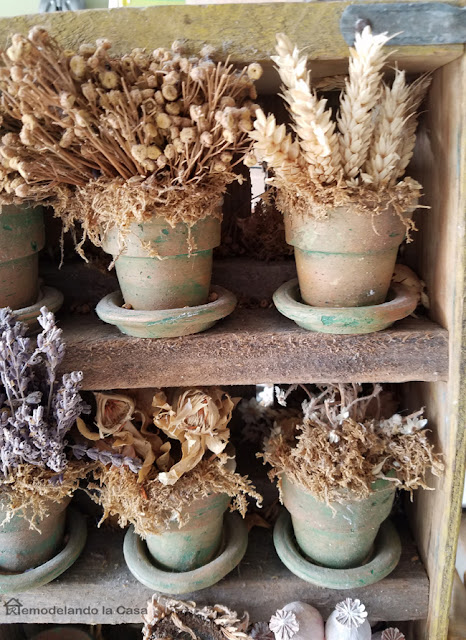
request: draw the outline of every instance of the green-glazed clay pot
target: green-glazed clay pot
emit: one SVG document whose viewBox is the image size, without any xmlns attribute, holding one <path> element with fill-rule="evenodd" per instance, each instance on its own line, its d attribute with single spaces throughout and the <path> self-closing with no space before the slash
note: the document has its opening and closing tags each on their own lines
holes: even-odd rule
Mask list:
<svg viewBox="0 0 466 640">
<path fill-rule="evenodd" d="M 228 507 L 230 500 L 229 496 L 225 494 L 212 494 L 202 499 L 195 500 L 189 508 L 189 522 L 179 529 L 177 522 L 173 522 L 169 529 L 159 535 L 149 535 L 146 540 L 148 550 L 161 568 L 179 572 L 191 571 L 204 565 L 214 558 L 219 551 L 222 543 L 223 523 L 224 513 Z"/>
<path fill-rule="evenodd" d="M 381 524 L 390 515 L 395 495 L 394 483 L 384 480 L 378 480 L 372 485 L 373 493 L 366 499 L 358 501 L 351 499 L 351 494 L 340 502 L 332 502 L 330 507 L 324 502 L 317 500 L 312 494 L 289 480 L 285 474 L 282 479 L 283 503 L 291 515 L 295 537 L 302 552 L 311 560 L 325 567 L 340 569 L 357 567 L 365 563 L 370 556 L 374 542 Z"/>
<path fill-rule="evenodd" d="M 353 206 L 331 208 L 325 218 L 316 219 L 312 217 L 288 213 L 284 217 L 287 243 L 295 247 L 295 257 L 301 295 L 306 304 L 317 307 L 355 307 L 381 304 L 385 301 L 393 273 L 398 249 L 405 236 L 405 226 L 402 219 L 389 207 L 377 214 L 371 215 Z"/>
<path fill-rule="evenodd" d="M 66 517 L 66 509 L 70 500 L 68 498 L 59 502 L 50 502 L 48 509 L 48 514 L 38 525 L 39 531 L 30 527 L 28 520 L 20 515 L 15 515 L 0 527 L 0 571 L 17 572 L 23 572 L 43 564 L 56 555 L 62 545 L 64 536 Z M 9 502 L 8 497 L 0 494 L 0 515 L 2 522 L 5 518 Z"/>
<path fill-rule="evenodd" d="M 14 205 L 5 205 L 1 207 L 0 218 L 0 307 L 9 307 L 14 310 L 30 306 L 36 302 L 39 293 L 38 278 L 38 253 L 43 247 L 45 243 L 45 236 L 42 207 L 30 208 L 21 207 Z"/>
<path fill-rule="evenodd" d="M 118 230 L 114 229 L 108 232 L 103 242 L 103 249 L 116 259 L 115 266 L 124 301 L 136 310 L 161 310 L 202 305 L 207 303 L 211 281 L 213 248 L 220 244 L 221 219 L 210 216 L 189 227 L 185 223 L 180 223 L 173 227 L 168 224 L 163 216 L 155 216 L 151 221 L 131 226 L 129 235 L 125 239 L 126 247 L 122 252 Z"/>
</svg>

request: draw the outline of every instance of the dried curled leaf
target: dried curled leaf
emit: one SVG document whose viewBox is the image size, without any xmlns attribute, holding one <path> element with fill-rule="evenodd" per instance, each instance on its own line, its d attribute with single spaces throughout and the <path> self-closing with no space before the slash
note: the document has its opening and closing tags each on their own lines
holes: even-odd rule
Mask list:
<svg viewBox="0 0 466 640">
<path fill-rule="evenodd" d="M 229 440 L 230 433 L 227 427 L 236 403 L 227 393 L 216 387 L 205 389 L 176 390 L 170 402 L 162 391 L 154 396 L 153 405 L 154 413 L 153 420 L 155 425 L 170 438 L 178 440 L 181 444 L 182 452 L 182 459 L 172 466 L 170 470 L 159 474 L 159 481 L 165 485 L 173 485 L 182 475 L 195 467 L 202 459 L 208 449 L 217 455 L 223 452 Z"/>
</svg>

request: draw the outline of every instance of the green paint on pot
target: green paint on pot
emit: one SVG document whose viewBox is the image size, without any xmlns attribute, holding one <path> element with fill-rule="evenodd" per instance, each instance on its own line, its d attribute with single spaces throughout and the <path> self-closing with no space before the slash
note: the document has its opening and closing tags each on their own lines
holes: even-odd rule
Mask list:
<svg viewBox="0 0 466 640">
<path fill-rule="evenodd" d="M 9 225 L 5 223 L 3 225 L 3 229 L 7 231 L 12 231 L 12 227 Z"/>
<path fill-rule="evenodd" d="M 395 495 L 395 486 L 388 481 L 378 480 L 371 485 L 374 493 L 364 500 L 355 500 L 350 491 L 342 491 L 341 500 L 330 505 L 317 499 L 313 494 L 292 482 L 284 475 L 282 479 L 283 500 L 285 506 L 291 515 L 295 537 L 302 552 L 312 561 L 329 568 L 342 569 L 361 566 L 368 560 L 381 523 L 389 516 Z"/>
<path fill-rule="evenodd" d="M 389 238 L 390 236 L 391 238 L 399 236 L 401 234 L 394 232 L 393 232 L 389 234 Z"/>
<path fill-rule="evenodd" d="M 162 233 L 165 235 L 169 235 L 169 230 L 167 229 L 162 229 Z"/>
<path fill-rule="evenodd" d="M 321 320 L 322 322 L 322 324 L 326 325 L 326 326 L 334 324 L 334 323 L 336 320 L 337 319 L 333 316 L 322 316 Z"/>
<path fill-rule="evenodd" d="M 66 515 L 66 508 L 70 499 L 66 499 L 58 503 L 50 502 L 48 509 L 48 514 L 38 525 L 39 531 L 30 528 L 28 519 L 20 513 L 15 515 L 0 527 L 0 571 L 17 571 L 21 572 L 39 566 L 54 556 L 62 544 L 64 534 Z M 9 504 L 8 492 L 0 495 L 0 508 L 2 512 L 2 521 Z"/>
<path fill-rule="evenodd" d="M 35 253 L 38 249 L 38 247 L 37 242 L 33 241 L 31 241 L 31 247 Z"/>
<path fill-rule="evenodd" d="M 191 571 L 208 563 L 218 552 L 221 546 L 223 525 L 223 516 L 231 499 L 225 494 L 212 494 L 205 498 L 194 501 L 189 507 L 189 521 L 180 529 L 177 521 L 173 522 L 166 532 L 156 535 L 149 535 L 146 541 L 149 552 L 161 568 L 181 572 Z"/>
</svg>

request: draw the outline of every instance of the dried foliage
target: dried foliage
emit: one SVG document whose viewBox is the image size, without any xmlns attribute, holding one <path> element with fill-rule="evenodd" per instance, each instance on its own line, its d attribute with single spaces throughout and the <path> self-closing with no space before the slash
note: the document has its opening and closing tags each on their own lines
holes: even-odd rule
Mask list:
<svg viewBox="0 0 466 640">
<path fill-rule="evenodd" d="M 62 474 L 58 475 L 50 470 L 27 464 L 23 464 L 17 467 L 14 473 L 3 478 L 1 484 L 1 494 L 0 527 L 6 522 L 10 521 L 16 514 L 27 520 L 31 528 L 40 530 L 40 523 L 48 514 L 51 503 L 56 503 L 72 496 L 79 486 L 79 481 L 92 471 L 93 465 L 84 465 L 80 462 L 70 461 Z"/>
<path fill-rule="evenodd" d="M 423 409 L 404 417 L 398 413 L 384 419 L 382 389 L 380 385 L 375 385 L 370 395 L 363 395 L 361 385 L 337 384 L 318 387 L 320 393 L 311 393 L 304 386 L 309 398 L 302 403 L 303 416 L 281 419 L 265 444 L 263 459 L 273 467 L 269 474 L 271 478 L 278 478 L 280 487 L 282 473 L 311 493 L 317 498 L 328 503 L 342 499 L 347 491 L 351 492 L 353 499 L 360 500 L 370 495 L 372 483 L 379 478 L 395 483 L 396 487 L 412 492 L 420 487 L 427 489 L 426 476 L 429 471 L 437 476 L 441 476 L 444 466 L 428 439 L 424 428 L 428 421 L 422 417 Z M 281 404 L 285 404 L 289 393 L 297 386 L 292 386 L 287 393 L 279 389 L 276 396 Z"/>
<path fill-rule="evenodd" d="M 187 634 L 195 640 L 199 638 L 214 638 L 218 640 L 248 640 L 249 636 L 246 632 L 249 624 L 249 615 L 245 612 L 241 618 L 235 612 L 222 605 L 196 607 L 196 603 L 191 601 L 185 602 L 162 595 L 154 594 L 148 603 L 147 612 L 144 617 L 143 640 L 166 640 L 170 638 L 183 637 Z"/>
<path fill-rule="evenodd" d="M 194 468 L 185 474 L 173 485 L 164 485 L 159 481 L 157 468 L 153 467 L 142 484 L 138 482 L 137 476 L 126 467 L 106 466 L 102 465 L 93 473 L 97 483 L 88 485 L 90 489 L 96 491 L 90 496 L 103 507 L 104 512 L 101 522 L 110 516 L 117 516 L 119 525 L 123 527 L 132 524 L 136 532 L 143 538 L 150 534 L 160 534 L 175 522 L 181 527 L 189 521 L 188 509 L 195 500 L 202 499 L 213 493 L 225 493 L 233 499 L 229 509 L 239 511 L 244 518 L 247 508 L 247 496 L 252 497 L 260 504 L 262 498 L 256 491 L 248 478 L 228 469 L 226 465 L 228 457 L 225 453 L 215 458 L 203 460 Z"/>
<path fill-rule="evenodd" d="M 58 476 L 65 471 L 71 456 L 67 437 L 79 414 L 88 412 L 89 407 L 83 402 L 79 393 L 83 372 L 72 372 L 59 378 L 58 369 L 65 355 L 65 345 L 62 338 L 62 330 L 56 326 L 54 314 L 42 307 L 38 320 L 43 330 L 34 341 L 26 335 L 28 326 L 18 321 L 9 308 L 0 309 L 0 443 L 1 473 L 3 477 L 14 477 L 19 466 L 26 464 L 54 472 Z"/>
<path fill-rule="evenodd" d="M 104 519 L 110 515 L 118 515 L 121 527 L 131 522 L 140 536 L 159 532 L 165 529 L 170 521 L 177 521 L 180 527 L 189 519 L 188 507 L 194 499 L 204 497 L 211 493 L 224 493 L 233 498 L 233 509 L 238 509 L 244 517 L 247 506 L 246 496 L 250 495 L 260 502 L 261 498 L 247 478 L 235 473 L 231 466 L 231 456 L 225 451 L 230 437 L 228 426 L 236 401 L 218 387 L 178 389 L 165 392 L 158 390 L 135 390 L 119 394 L 95 393 L 97 403 L 96 430 L 92 430 L 81 420 L 78 425 L 83 441 L 73 447 L 76 456 L 78 447 L 80 457 L 86 456 L 100 463 L 94 474 L 96 482 L 93 499 L 104 507 Z"/>
<path fill-rule="evenodd" d="M 282 81 L 282 91 L 291 116 L 295 137 L 288 133 L 284 125 L 278 126 L 273 115 L 266 116 L 261 110 L 257 110 L 254 128 L 250 135 L 254 141 L 253 151 L 244 158 L 247 165 L 252 166 L 259 161 L 266 161 L 275 174 L 268 180 L 278 188 L 277 203 L 280 209 L 318 217 L 325 216 L 329 208 L 356 202 L 361 211 L 373 214 L 390 207 L 403 218 L 408 230 L 414 228 L 410 215 L 417 204 L 421 186 L 408 177 L 400 181 L 414 149 L 418 109 L 429 86 L 430 79 L 424 76 L 408 86 L 403 72 L 397 71 L 391 88 L 383 80 L 382 69 L 388 56 L 383 48 L 388 39 L 386 34 L 374 35 L 367 26 L 361 34 L 356 35 L 354 48 L 350 49 L 349 73 L 340 96 L 340 109 L 335 121 L 325 99 L 320 99 L 310 85 L 310 74 L 307 70 L 306 59 L 284 34 L 277 34 L 277 56 L 273 57 Z"/>
<path fill-rule="evenodd" d="M 99 246 L 102 236 L 109 227 L 116 226 L 124 233 L 132 222 L 141 222 L 157 212 L 173 224 L 181 220 L 190 224 L 210 214 L 228 183 L 235 179 L 233 171 L 237 156 L 249 148 L 248 131 L 252 129 L 251 119 L 256 109 L 254 80 L 261 76 L 260 65 L 253 64 L 239 72 L 229 62 L 216 64 L 211 59 L 212 50 L 205 46 L 199 57 L 185 57 L 179 43 L 174 43 L 172 50 L 157 49 L 151 53 L 138 48 L 123 56 L 111 56 L 109 42 L 103 38 L 94 45 L 82 45 L 78 52 L 65 50 L 41 27 L 35 26 L 27 37 L 17 34 L 12 37 L 11 44 L 1 55 L 3 66 L 0 71 L 2 131 L 0 184 L 2 202 L 50 201 L 67 228 L 80 221 L 86 236 Z"/>
</svg>

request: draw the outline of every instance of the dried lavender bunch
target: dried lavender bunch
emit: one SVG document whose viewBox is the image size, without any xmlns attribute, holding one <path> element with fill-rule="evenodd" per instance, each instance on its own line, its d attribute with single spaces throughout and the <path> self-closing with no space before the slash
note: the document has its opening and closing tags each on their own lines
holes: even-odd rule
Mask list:
<svg viewBox="0 0 466 640">
<path fill-rule="evenodd" d="M 83 401 L 79 393 L 82 379 L 82 372 L 65 373 L 60 381 L 57 377 L 57 371 L 64 357 L 65 349 L 61 329 L 57 328 L 53 314 L 44 306 L 38 319 L 43 331 L 37 336 L 36 344 L 26 335 L 27 325 L 17 321 L 9 308 L 0 309 L 0 468 L 3 476 L 9 476 L 19 465 L 28 464 L 60 474 L 66 469 L 69 456 L 67 435 L 81 413 L 87 413 L 90 409 Z"/>
<path fill-rule="evenodd" d="M 110 450 L 101 449 L 94 447 L 89 447 L 83 443 L 70 445 L 73 454 L 76 459 L 81 460 L 85 458 L 102 463 L 104 465 L 111 465 L 118 467 L 127 466 L 133 473 L 137 474 L 143 466 L 143 462 L 139 458 L 123 455 Z"/>
</svg>

